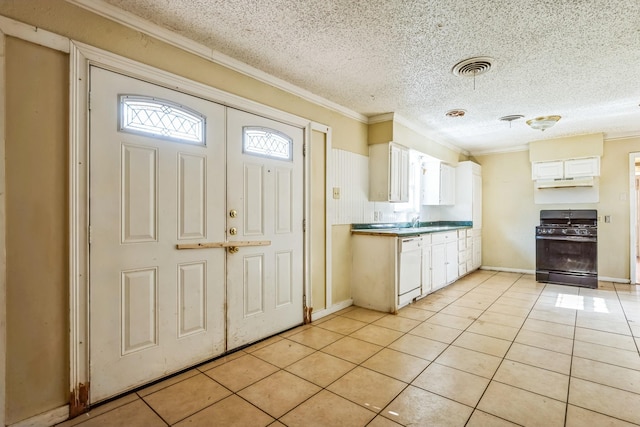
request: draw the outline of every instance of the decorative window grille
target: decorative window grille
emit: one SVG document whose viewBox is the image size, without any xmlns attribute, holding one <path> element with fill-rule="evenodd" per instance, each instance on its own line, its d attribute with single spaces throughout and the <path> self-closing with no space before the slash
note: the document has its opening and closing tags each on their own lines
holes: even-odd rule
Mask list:
<svg viewBox="0 0 640 427">
<path fill-rule="evenodd" d="M 120 108 L 119 127 L 120 131 L 153 136 L 174 141 L 200 145 L 205 145 L 205 130 L 206 118 L 197 112 L 181 105 L 169 101 L 151 97 L 128 95 L 119 96 Z"/>
<path fill-rule="evenodd" d="M 292 148 L 293 140 L 285 134 L 273 129 L 263 127 L 247 126 L 243 128 L 243 153 L 281 160 L 293 160 L 293 152 Z"/>
</svg>

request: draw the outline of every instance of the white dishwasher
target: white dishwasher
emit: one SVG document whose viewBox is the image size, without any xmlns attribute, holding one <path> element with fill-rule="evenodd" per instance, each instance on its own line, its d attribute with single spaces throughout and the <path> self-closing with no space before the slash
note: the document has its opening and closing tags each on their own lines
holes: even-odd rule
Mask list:
<svg viewBox="0 0 640 427">
<path fill-rule="evenodd" d="M 414 237 L 398 238 L 398 306 L 400 307 L 409 303 L 415 298 L 421 294 L 421 272 L 422 250 L 422 239 L 419 235 Z"/>
</svg>

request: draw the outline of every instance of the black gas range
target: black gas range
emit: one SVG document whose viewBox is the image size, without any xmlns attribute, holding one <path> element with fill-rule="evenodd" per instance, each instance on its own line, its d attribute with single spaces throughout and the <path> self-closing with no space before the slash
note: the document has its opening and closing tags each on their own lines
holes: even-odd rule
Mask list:
<svg viewBox="0 0 640 427">
<path fill-rule="evenodd" d="M 598 281 L 597 264 L 597 210 L 540 210 L 540 225 L 536 227 L 536 281 L 543 282 L 597 288 Z"/>
</svg>

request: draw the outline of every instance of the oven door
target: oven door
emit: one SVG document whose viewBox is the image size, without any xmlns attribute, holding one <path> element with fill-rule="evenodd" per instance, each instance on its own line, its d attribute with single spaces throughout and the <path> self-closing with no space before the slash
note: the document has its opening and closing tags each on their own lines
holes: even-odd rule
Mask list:
<svg viewBox="0 0 640 427">
<path fill-rule="evenodd" d="M 539 281 L 597 287 L 597 238 L 592 236 L 536 236 L 536 279 Z"/>
</svg>

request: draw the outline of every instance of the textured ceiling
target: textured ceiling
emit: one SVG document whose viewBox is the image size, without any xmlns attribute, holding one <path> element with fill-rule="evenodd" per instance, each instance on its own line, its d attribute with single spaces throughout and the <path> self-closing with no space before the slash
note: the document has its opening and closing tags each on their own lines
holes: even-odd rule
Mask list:
<svg viewBox="0 0 640 427">
<path fill-rule="evenodd" d="M 420 128 L 434 140 L 455 145 L 472 153 L 513 150 L 529 141 L 603 131 L 607 137 L 640 135 L 640 0 L 437 0 L 223 0 L 106 0 L 111 4 L 354 111 L 369 116 L 393 112 Z M 462 59 L 485 55 L 494 59 L 494 67 L 487 73 L 474 78 L 454 76 L 451 68 Z M 561 115 L 562 119 L 554 127 L 543 132 L 530 129 L 524 121 L 540 115 Z M 465 109 L 467 114 L 461 119 L 444 116 L 449 109 Z M 526 118 L 511 123 L 499 121 L 500 116 L 520 114 Z"/>
</svg>

